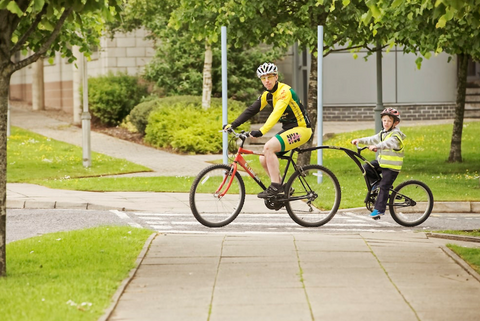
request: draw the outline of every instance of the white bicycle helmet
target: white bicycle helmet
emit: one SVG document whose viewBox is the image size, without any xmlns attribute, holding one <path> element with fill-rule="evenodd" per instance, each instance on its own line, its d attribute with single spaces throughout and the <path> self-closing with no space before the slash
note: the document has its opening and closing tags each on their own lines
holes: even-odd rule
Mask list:
<svg viewBox="0 0 480 321">
<path fill-rule="evenodd" d="M 258 78 L 269 74 L 273 74 L 277 75 L 278 73 L 278 69 L 276 65 L 272 63 L 264 63 L 257 68 L 257 74 Z"/>
</svg>

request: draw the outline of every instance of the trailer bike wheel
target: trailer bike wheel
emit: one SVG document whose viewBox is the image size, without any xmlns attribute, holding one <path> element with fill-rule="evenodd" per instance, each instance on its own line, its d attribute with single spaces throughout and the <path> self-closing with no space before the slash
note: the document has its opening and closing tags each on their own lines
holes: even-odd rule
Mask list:
<svg viewBox="0 0 480 321">
<path fill-rule="evenodd" d="M 202 224 L 208 227 L 221 227 L 229 224 L 238 216 L 243 206 L 245 199 L 245 188 L 243 180 L 237 171 L 232 177 L 232 169 L 229 165 L 219 164 L 210 166 L 201 171 L 195 179 L 190 190 L 189 201 L 191 210 L 195 218 Z M 222 195 L 226 189 L 228 189 L 224 195 Z"/>
<path fill-rule="evenodd" d="M 335 175 L 328 169 L 320 165 L 307 165 L 292 174 L 285 188 L 288 193 L 288 200 L 285 205 L 288 213 L 293 220 L 298 224 L 305 227 L 316 227 L 324 225 L 332 219 L 336 213 L 340 204 L 341 196 L 341 191 L 339 182 Z"/>
<path fill-rule="evenodd" d="M 408 227 L 416 226 L 424 222 L 428 218 L 432 211 L 434 204 L 433 194 L 428 186 L 422 182 L 414 180 L 410 180 L 401 183 L 393 189 L 389 198 L 389 210 L 392 217 L 398 224 Z"/>
</svg>

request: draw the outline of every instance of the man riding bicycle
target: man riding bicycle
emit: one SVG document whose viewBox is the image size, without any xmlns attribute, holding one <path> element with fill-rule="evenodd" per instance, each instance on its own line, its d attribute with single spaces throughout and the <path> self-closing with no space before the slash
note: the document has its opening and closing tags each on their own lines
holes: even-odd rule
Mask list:
<svg viewBox="0 0 480 321">
<path fill-rule="evenodd" d="M 278 81 L 278 69 L 276 65 L 272 63 L 264 63 L 257 68 L 257 75 L 261 80 L 263 85 L 266 89 L 253 104 L 249 107 L 234 121 L 230 124 L 224 125 L 224 130 L 234 129 L 250 119 L 268 105 L 272 106 L 273 110 L 264 124 L 259 130 L 251 131 L 250 136 L 256 138 L 263 136 L 278 122 L 282 122 L 282 130 L 279 132 L 264 145 L 263 154 L 260 158 L 261 164 L 269 176 L 272 184 L 264 191 L 256 195 L 260 198 L 269 198 L 284 192 L 281 181 L 278 156 L 285 152 L 301 146 L 309 140 L 312 135 L 312 131 L 307 112 L 294 90 L 289 86 Z"/>
</svg>

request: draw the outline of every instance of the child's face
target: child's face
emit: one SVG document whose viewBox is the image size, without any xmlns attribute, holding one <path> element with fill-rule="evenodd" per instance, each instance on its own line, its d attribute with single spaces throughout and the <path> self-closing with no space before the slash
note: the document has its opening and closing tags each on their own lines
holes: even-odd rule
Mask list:
<svg viewBox="0 0 480 321">
<path fill-rule="evenodd" d="M 382 120 L 383 128 L 387 131 L 391 130 L 394 127 L 398 124 L 398 122 L 394 122 L 394 118 L 388 115 L 384 115 L 382 118 Z"/>
</svg>

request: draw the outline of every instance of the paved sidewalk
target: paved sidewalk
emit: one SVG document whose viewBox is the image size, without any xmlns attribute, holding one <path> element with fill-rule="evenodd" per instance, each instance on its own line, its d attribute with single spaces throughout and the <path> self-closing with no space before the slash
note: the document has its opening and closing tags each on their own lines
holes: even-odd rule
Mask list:
<svg viewBox="0 0 480 321">
<path fill-rule="evenodd" d="M 152 243 L 136 274 L 124 290 L 117 305 L 104 316 L 103 320 L 115 321 L 140 320 L 250 320 L 272 321 L 311 320 L 433 320 L 472 321 L 480 319 L 480 277 L 468 267 L 464 268 L 456 262 L 438 239 L 427 239 L 424 233 L 381 233 L 327 234 L 321 231 L 317 234 L 265 235 L 223 235 L 219 234 L 193 235 L 178 235 L 158 234 Z"/>
<path fill-rule="evenodd" d="M 138 260 L 138 267 L 119 289 L 112 305 L 101 319 L 113 321 L 128 320 L 275 320 L 480 320 L 480 277 L 460 259 L 447 250 L 443 245 L 454 241 L 427 238 L 424 233 L 356 233 L 328 234 L 319 230 L 317 234 L 264 235 L 260 234 L 226 234 L 220 233 L 189 235 L 158 234 L 147 243 Z M 56 190 L 29 184 L 7 184 L 7 208 L 78 208 L 139 210 L 172 213 L 189 213 L 188 195 L 177 193 L 102 193 Z M 218 155 L 201 157 L 175 155 L 92 132 L 92 150 L 147 166 L 154 171 L 149 175 L 195 175 L 209 164 L 204 161 L 214 158 L 218 160 Z M 81 130 L 77 127 L 46 117 L 41 113 L 12 110 L 12 124 L 55 139 L 81 146 Z M 372 123 L 325 123 L 325 133 L 369 128 Z M 244 211 L 257 212 L 264 207 L 263 202 L 253 196 Z M 466 205 L 471 210 L 475 205 L 454 203 L 454 207 Z"/>
</svg>

